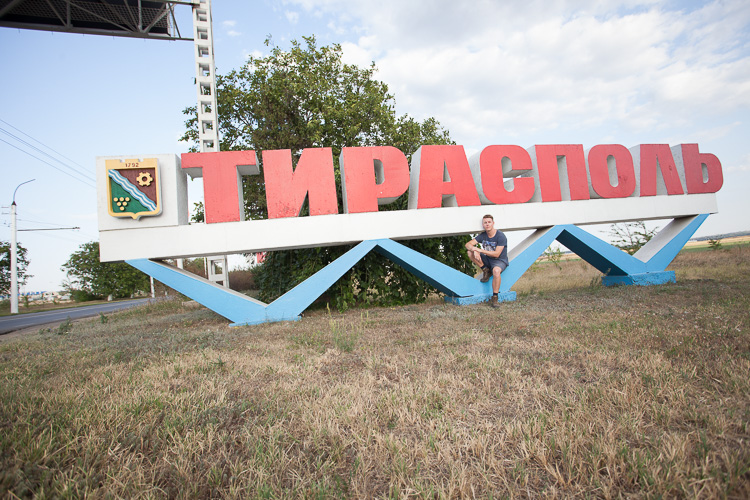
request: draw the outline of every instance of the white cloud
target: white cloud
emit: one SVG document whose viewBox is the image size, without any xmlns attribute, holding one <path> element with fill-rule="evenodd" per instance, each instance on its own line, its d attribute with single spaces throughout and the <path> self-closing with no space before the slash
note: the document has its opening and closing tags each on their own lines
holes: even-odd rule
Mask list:
<svg viewBox="0 0 750 500">
<path fill-rule="evenodd" d="M 234 20 L 224 20 L 221 24 L 225 34 L 231 37 L 236 37 L 241 36 L 242 33 L 237 31 L 233 29 L 238 23 Z"/>
<path fill-rule="evenodd" d="M 739 164 L 734 165 L 730 165 L 724 169 L 728 172 L 750 172 L 750 154 L 746 154 L 741 160 Z"/>
<path fill-rule="evenodd" d="M 299 20 L 299 14 L 298 12 L 290 11 L 285 11 L 285 16 L 288 21 L 292 24 L 297 24 Z"/>
<path fill-rule="evenodd" d="M 589 128 L 603 136 L 638 135 L 666 128 L 690 125 L 698 118 L 750 107 L 750 58 L 746 41 L 750 14 L 743 0 L 712 2 L 693 9 L 672 10 L 664 1 L 618 2 L 583 0 L 570 3 L 533 0 L 523 3 L 480 0 L 471 4 L 443 1 L 364 0 L 356 3 L 337 0 L 295 2 L 309 11 L 323 11 L 333 26 L 340 26 L 339 19 L 348 19 L 351 32 L 362 32 L 362 37 L 343 44 L 346 61 L 366 65 L 375 60 L 379 69 L 378 77 L 388 83 L 397 100 L 398 110 L 420 118 L 435 116 L 457 137 L 481 142 L 500 137 L 524 136 L 544 131 L 557 136 L 573 135 Z"/>
<path fill-rule="evenodd" d="M 251 57 L 254 58 L 260 58 L 264 57 L 264 55 L 261 51 L 255 50 L 249 51 L 251 50 L 243 49 L 242 52 L 242 59 L 246 61 L 248 59 Z"/>
<path fill-rule="evenodd" d="M 326 27 L 333 33 L 340 36 L 346 34 L 347 32 L 347 28 L 342 24 L 337 24 L 333 21 L 330 21 L 327 25 Z"/>
</svg>

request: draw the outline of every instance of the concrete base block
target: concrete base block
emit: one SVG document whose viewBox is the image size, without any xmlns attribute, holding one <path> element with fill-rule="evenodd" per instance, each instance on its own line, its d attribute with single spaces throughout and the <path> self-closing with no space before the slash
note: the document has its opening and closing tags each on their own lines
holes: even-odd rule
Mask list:
<svg viewBox="0 0 750 500">
<path fill-rule="evenodd" d="M 463 297 L 455 297 L 447 296 L 444 298 L 445 302 L 457 305 L 470 305 L 489 301 L 492 297 L 492 293 L 489 294 L 475 295 Z M 498 302 L 506 302 L 515 301 L 517 296 L 516 291 L 510 291 L 506 292 L 498 292 Z"/>
<path fill-rule="evenodd" d="M 301 320 L 301 316 L 296 316 L 270 317 L 266 316 L 252 319 L 248 319 L 247 321 L 241 321 L 229 324 L 230 327 L 250 326 L 260 324 L 277 322 L 288 321 L 297 321 Z"/>
<path fill-rule="evenodd" d="M 674 271 L 663 271 L 659 272 L 652 272 L 636 274 L 632 274 L 623 276 L 602 276 L 602 285 L 607 286 L 632 285 L 644 286 L 657 285 L 668 283 L 675 283 L 676 279 Z"/>
</svg>

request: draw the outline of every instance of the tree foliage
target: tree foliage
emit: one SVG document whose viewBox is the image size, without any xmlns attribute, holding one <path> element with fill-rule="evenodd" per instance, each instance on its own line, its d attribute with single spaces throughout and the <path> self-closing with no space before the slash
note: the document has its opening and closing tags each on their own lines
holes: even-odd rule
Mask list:
<svg viewBox="0 0 750 500">
<path fill-rule="evenodd" d="M 11 244 L 7 241 L 0 241 L 0 294 L 6 295 L 11 293 Z M 17 276 L 19 285 L 25 284 L 26 280 L 31 276 L 26 273 L 29 263 L 27 256 L 27 250 L 19 244 L 17 244 Z"/>
<path fill-rule="evenodd" d="M 631 255 L 635 254 L 638 250 L 651 240 L 658 230 L 658 226 L 650 231 L 642 220 L 631 222 L 611 225 L 609 234 L 613 245 L 625 251 Z"/>
<path fill-rule="evenodd" d="M 304 148 L 332 147 L 340 207 L 342 207 L 338 158 L 343 147 L 390 145 L 402 150 L 408 157 L 422 144 L 452 144 L 449 134 L 433 117 L 420 122 L 407 115 L 396 116 L 395 101 L 386 84 L 375 79 L 376 66 L 363 68 L 343 63 L 341 46 L 318 47 L 314 37 L 305 37 L 304 44 L 294 40 L 288 52 L 274 46 L 269 56 L 259 58 L 251 57 L 242 68 L 217 77 L 217 94 L 221 150 L 268 150 L 291 149 L 295 165 Z M 385 305 L 423 301 L 434 289 L 379 255 L 368 255 L 329 290 L 329 297 L 340 310 L 363 300 Z M 347 251 L 351 245 L 300 250 L 272 252 L 256 273 L 263 300 L 273 300 Z M 455 268 L 470 271 L 471 265 L 463 250 L 464 237 L 445 237 L 410 241 L 404 244 Z M 251 219 L 267 218 L 266 200 L 262 172 L 262 159 L 259 154 L 261 175 L 243 177 L 246 216 Z M 182 139 L 197 144 L 198 136 L 196 107 L 185 108 L 187 130 Z M 400 199 L 380 210 L 406 209 L 407 194 Z M 199 212 L 193 220 L 202 220 Z"/>
<path fill-rule="evenodd" d="M 115 298 L 122 298 L 129 297 L 139 292 L 146 292 L 150 290 L 150 281 L 147 275 L 125 263 L 118 263 L 100 262 L 99 242 L 93 241 L 81 245 L 78 251 L 74 252 L 62 267 L 67 274 L 68 286 L 71 291 L 79 291 L 94 297 L 106 297 L 111 295 Z"/>
</svg>

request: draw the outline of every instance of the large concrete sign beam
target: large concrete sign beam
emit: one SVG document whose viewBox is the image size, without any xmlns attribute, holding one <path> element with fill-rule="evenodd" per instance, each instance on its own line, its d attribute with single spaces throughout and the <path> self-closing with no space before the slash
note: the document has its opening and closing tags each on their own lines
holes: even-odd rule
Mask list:
<svg viewBox="0 0 750 500">
<path fill-rule="evenodd" d="M 712 193 L 678 198 L 572 201 L 547 204 L 462 207 L 316 216 L 312 217 L 233 222 L 217 224 L 178 225 L 148 228 L 130 228 L 117 231 L 100 231 L 101 255 L 103 261 L 119 261 L 134 258 L 146 258 L 157 259 L 254 252 L 348 244 L 366 240 L 387 238 L 396 240 L 467 234 L 478 231 L 477 224 L 485 213 L 491 213 L 503 231 L 527 230 L 564 224 L 585 225 L 614 223 L 627 221 L 686 217 L 701 213 L 715 213 L 717 209 L 715 197 Z"/>
</svg>

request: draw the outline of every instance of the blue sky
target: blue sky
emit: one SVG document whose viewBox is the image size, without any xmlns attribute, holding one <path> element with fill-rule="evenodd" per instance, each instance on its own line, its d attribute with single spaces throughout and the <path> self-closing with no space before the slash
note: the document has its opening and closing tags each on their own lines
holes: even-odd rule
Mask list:
<svg viewBox="0 0 750 500">
<path fill-rule="evenodd" d="M 744 0 L 714 2 L 636 1 L 478 1 L 470 3 L 440 1 L 366 0 L 355 2 L 339 0 L 261 1 L 217 1 L 213 4 L 215 55 L 219 74 L 241 67 L 248 56 L 268 53 L 264 41 L 269 34 L 275 45 L 288 49 L 290 40 L 315 34 L 320 45 L 341 43 L 346 61 L 364 66 L 374 60 L 381 78 L 395 95 L 397 112 L 423 119 L 434 115 L 471 154 L 490 144 L 530 145 L 556 143 L 596 144 L 699 143 L 702 151 L 718 155 L 724 169 L 724 186 L 718 195 L 719 211 L 703 224 L 698 236 L 750 229 L 750 123 L 750 5 Z M 82 243 L 96 239 L 95 156 L 186 152 L 188 144 L 177 141 L 184 130 L 182 109 L 195 103 L 193 43 L 170 42 L 30 31 L 0 28 L 0 54 L 4 63 L 0 86 L 3 104 L 0 114 L 0 205 L 9 207 L 17 184 L 35 178 L 16 193 L 20 229 L 81 226 L 79 231 L 19 232 L 19 242 L 29 250 L 31 280 L 25 290 L 59 290 L 65 274 L 59 268 Z M 10 240 L 8 208 L 0 218 L 0 239 Z M 191 187 L 191 197 L 200 196 L 199 187 Z M 180 27 L 191 32 L 189 18 Z"/>
</svg>

